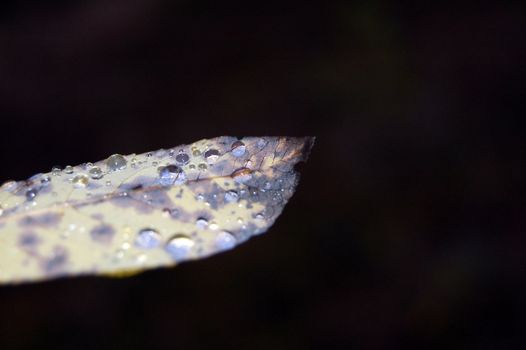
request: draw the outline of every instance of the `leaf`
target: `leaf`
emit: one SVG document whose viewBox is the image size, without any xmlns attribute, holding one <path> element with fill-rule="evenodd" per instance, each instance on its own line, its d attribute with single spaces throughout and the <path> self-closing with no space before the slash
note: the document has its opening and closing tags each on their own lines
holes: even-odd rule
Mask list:
<svg viewBox="0 0 526 350">
<path fill-rule="evenodd" d="M 219 137 L 169 149 L 137 155 L 113 155 L 102 161 L 62 169 L 55 168 L 49 173 L 36 175 L 25 181 L 5 183 L 0 189 L 0 283 L 17 283 L 88 274 L 126 275 L 131 272 L 172 265 L 188 260 L 199 259 L 232 248 L 253 236 L 265 232 L 274 222 L 293 193 L 298 181 L 298 175 L 293 168 L 296 163 L 306 159 L 315 138 L 265 137 L 248 137 L 241 139 L 230 137 Z"/>
</svg>

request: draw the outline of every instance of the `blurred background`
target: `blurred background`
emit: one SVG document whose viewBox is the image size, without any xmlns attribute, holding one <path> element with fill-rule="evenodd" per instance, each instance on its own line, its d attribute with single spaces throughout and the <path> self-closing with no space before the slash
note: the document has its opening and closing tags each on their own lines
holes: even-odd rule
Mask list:
<svg viewBox="0 0 526 350">
<path fill-rule="evenodd" d="M 13 287 L 0 287 L 0 349 L 141 349 L 214 348 L 259 349 L 386 349 L 409 348 L 445 349 L 522 349 L 526 322 L 524 166 L 525 14 L 519 2 L 478 5 L 400 1 L 303 1 L 283 2 L 136 0 L 48 1 L 3 1 L 0 12 L 0 181 L 25 178 L 53 167 L 99 160 L 113 153 L 139 153 L 221 135 L 317 135 L 317 141 L 308 163 L 301 166 L 302 181 L 285 211 L 268 233 L 222 255 L 170 269 L 151 271 L 130 279 L 77 278 Z"/>
</svg>

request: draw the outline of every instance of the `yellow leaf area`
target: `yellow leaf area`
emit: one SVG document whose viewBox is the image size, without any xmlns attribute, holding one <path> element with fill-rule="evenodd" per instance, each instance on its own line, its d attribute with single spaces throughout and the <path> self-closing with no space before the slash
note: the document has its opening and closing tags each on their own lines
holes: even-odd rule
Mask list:
<svg viewBox="0 0 526 350">
<path fill-rule="evenodd" d="M 115 154 L 102 161 L 57 169 L 45 174 L 38 174 L 25 181 L 8 181 L 0 188 L 0 283 L 18 283 L 78 275 L 95 274 L 108 276 L 126 276 L 142 270 L 174 265 L 183 261 L 198 259 L 233 248 L 253 236 L 263 233 L 272 225 L 295 190 L 299 178 L 293 166 L 306 158 L 315 139 L 309 137 L 246 137 L 241 139 L 225 136 L 142 154 L 121 155 Z"/>
</svg>

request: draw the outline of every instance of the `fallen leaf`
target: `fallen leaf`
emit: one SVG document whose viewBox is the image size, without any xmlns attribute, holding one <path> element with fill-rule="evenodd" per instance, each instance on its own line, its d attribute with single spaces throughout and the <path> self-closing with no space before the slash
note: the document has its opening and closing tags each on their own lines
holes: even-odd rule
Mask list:
<svg viewBox="0 0 526 350">
<path fill-rule="evenodd" d="M 126 276 L 138 271 L 174 265 L 184 261 L 198 259 L 233 248 L 253 236 L 265 232 L 275 221 L 292 195 L 298 182 L 298 174 L 294 170 L 294 164 L 306 159 L 315 139 L 311 137 L 298 138 L 288 137 L 218 137 L 172 148 L 136 155 L 113 155 L 102 161 L 61 169 L 55 168 L 49 173 L 36 175 L 25 181 L 11 181 L 4 183 L 0 189 L 0 283 L 20 283 L 69 276 L 94 274 L 117 276 Z"/>
</svg>

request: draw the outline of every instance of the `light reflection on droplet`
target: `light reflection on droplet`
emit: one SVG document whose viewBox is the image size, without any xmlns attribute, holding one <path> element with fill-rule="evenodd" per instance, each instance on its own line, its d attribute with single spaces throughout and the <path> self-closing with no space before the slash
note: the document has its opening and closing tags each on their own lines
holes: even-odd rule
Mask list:
<svg viewBox="0 0 526 350">
<path fill-rule="evenodd" d="M 167 244 L 165 248 L 167 252 L 171 255 L 173 259 L 177 261 L 181 261 L 189 257 L 193 247 L 194 247 L 195 243 L 189 236 L 182 234 L 177 234 L 172 237 Z"/>
<path fill-rule="evenodd" d="M 220 231 L 222 232 L 219 232 L 215 239 L 215 245 L 218 250 L 226 250 L 234 248 L 237 242 L 236 238 L 230 232 L 224 231 Z"/>
<path fill-rule="evenodd" d="M 73 178 L 72 182 L 75 188 L 84 188 L 88 185 L 89 179 L 87 175 L 83 174 L 79 174 Z"/>
<path fill-rule="evenodd" d="M 136 261 L 138 264 L 142 264 L 146 262 L 147 258 L 147 255 L 143 254 L 141 254 L 136 257 Z"/>
<path fill-rule="evenodd" d="M 196 157 L 201 155 L 201 151 L 195 147 L 192 147 L 192 152 L 193 156 L 197 156 Z"/>
<path fill-rule="evenodd" d="M 239 196 L 237 192 L 238 191 L 232 190 L 228 190 L 230 191 L 225 192 L 225 201 L 229 203 L 236 202 L 238 201 Z"/>
<path fill-rule="evenodd" d="M 50 184 L 51 180 L 51 178 L 49 176 L 45 175 L 40 179 L 41 184 L 44 186 L 46 186 Z"/>
<path fill-rule="evenodd" d="M 111 156 L 106 160 L 106 166 L 107 164 L 109 170 L 111 171 L 115 171 L 120 170 L 125 168 L 127 164 L 127 161 L 124 156 L 123 156 L 119 154 L 115 154 Z"/>
<path fill-rule="evenodd" d="M 61 169 L 60 166 L 53 166 L 51 171 L 54 176 L 60 176 Z"/>
<path fill-rule="evenodd" d="M 231 147 L 231 151 L 232 155 L 236 157 L 240 157 L 244 155 L 246 151 L 246 147 L 244 143 L 241 141 L 237 141 L 233 143 Z"/>
<path fill-rule="evenodd" d="M 29 189 L 25 194 L 27 200 L 29 201 L 33 201 L 37 195 L 38 191 L 35 189 Z"/>
<path fill-rule="evenodd" d="M 170 186 L 176 183 L 183 183 L 185 180 L 185 175 L 183 171 L 179 166 L 175 165 L 168 165 L 159 169 L 159 177 L 160 177 L 159 181 L 162 186 Z"/>
<path fill-rule="evenodd" d="M 214 149 L 208 149 L 204 154 L 204 156 L 208 164 L 213 164 L 218 160 L 220 156 L 220 152 L 218 150 Z"/>
<path fill-rule="evenodd" d="M 151 249 L 157 247 L 160 243 L 162 238 L 158 231 L 154 229 L 148 228 L 140 230 L 135 240 L 135 245 L 141 248 L 146 249 Z"/>
<path fill-rule="evenodd" d="M 200 217 L 196 220 L 196 227 L 200 229 L 205 229 L 208 225 L 208 220 L 206 218 Z"/>
<path fill-rule="evenodd" d="M 96 180 L 100 179 L 104 176 L 103 172 L 101 168 L 97 166 L 93 166 L 88 172 L 91 178 Z"/>
<path fill-rule="evenodd" d="M 188 154 L 183 152 L 182 152 L 178 154 L 177 154 L 175 158 L 176 162 L 182 165 L 185 165 L 189 162 L 190 158 Z"/>
<path fill-rule="evenodd" d="M 9 192 L 13 191 L 17 186 L 17 183 L 18 182 L 10 180 L 12 181 L 8 181 L 2 184 L 2 190 Z"/>
</svg>

